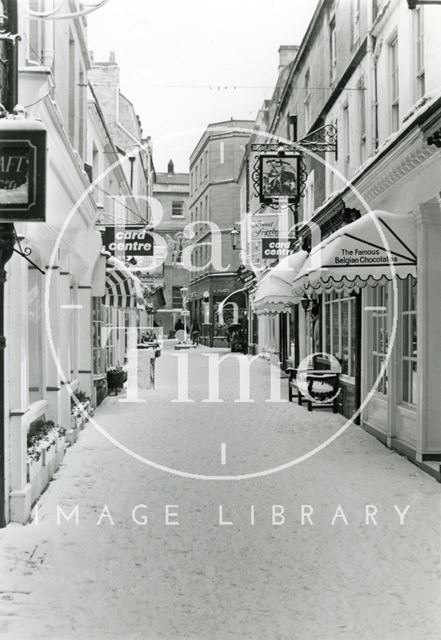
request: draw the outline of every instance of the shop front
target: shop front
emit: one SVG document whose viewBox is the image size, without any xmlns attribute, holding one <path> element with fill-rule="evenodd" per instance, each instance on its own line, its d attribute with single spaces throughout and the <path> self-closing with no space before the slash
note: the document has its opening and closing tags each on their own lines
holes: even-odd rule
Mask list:
<svg viewBox="0 0 441 640">
<path fill-rule="evenodd" d="M 299 337 L 298 332 L 297 311 L 294 307 L 298 301 L 293 294 L 292 286 L 295 279 L 307 260 L 308 255 L 306 251 L 300 250 L 285 257 L 275 266 L 264 274 L 260 280 L 253 295 L 252 304 L 253 310 L 258 318 L 258 330 L 259 352 L 269 358 L 272 362 L 277 361 L 285 369 L 288 360 L 297 360 Z"/>
<path fill-rule="evenodd" d="M 114 257 L 108 257 L 105 282 L 105 295 L 101 297 L 95 296 L 93 300 L 92 315 L 92 341 L 93 355 L 94 401 L 97 406 L 107 394 L 107 372 L 122 367 L 126 364 L 130 328 L 135 328 L 138 332 L 147 326 L 147 316 L 143 292 L 143 285 L 137 276 L 122 262 Z"/>
<path fill-rule="evenodd" d="M 417 415 L 419 381 L 418 316 L 418 231 L 414 215 L 376 211 L 342 227 L 313 249 L 293 285 L 294 294 L 320 306 L 319 334 L 321 342 L 313 341 L 313 350 L 332 355 L 340 365 L 341 394 L 339 410 L 345 416 L 353 419 L 387 444 L 403 451 L 416 450 L 419 428 Z"/>
</svg>

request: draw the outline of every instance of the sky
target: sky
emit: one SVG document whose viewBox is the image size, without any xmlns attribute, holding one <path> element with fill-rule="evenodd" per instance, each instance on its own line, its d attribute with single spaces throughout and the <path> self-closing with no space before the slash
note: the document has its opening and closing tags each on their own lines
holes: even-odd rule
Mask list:
<svg viewBox="0 0 441 640">
<path fill-rule="evenodd" d="M 254 120 L 264 99 L 271 97 L 277 74 L 279 45 L 300 44 L 318 0 L 128 0 L 124 2 L 109 0 L 106 5 L 88 16 L 89 49 L 93 51 L 95 61 L 108 61 L 109 51 L 114 51 L 121 70 L 120 89 L 133 103 L 142 123 L 144 135 L 152 137 L 154 162 L 156 171 L 166 171 L 168 160 L 173 159 L 176 171 L 188 171 L 190 154 L 208 124 L 232 118 Z"/>
</svg>

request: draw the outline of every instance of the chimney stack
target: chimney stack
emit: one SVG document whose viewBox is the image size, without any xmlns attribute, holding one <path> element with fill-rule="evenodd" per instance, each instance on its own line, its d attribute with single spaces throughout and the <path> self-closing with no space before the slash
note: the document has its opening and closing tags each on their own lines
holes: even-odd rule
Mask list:
<svg viewBox="0 0 441 640">
<path fill-rule="evenodd" d="M 168 175 L 173 175 L 174 173 L 174 164 L 172 159 L 171 158 L 168 164 Z"/>
<path fill-rule="evenodd" d="M 279 64 L 278 71 L 279 73 L 288 65 L 294 60 L 299 49 L 299 45 L 281 45 L 278 50 L 279 56 Z"/>
</svg>

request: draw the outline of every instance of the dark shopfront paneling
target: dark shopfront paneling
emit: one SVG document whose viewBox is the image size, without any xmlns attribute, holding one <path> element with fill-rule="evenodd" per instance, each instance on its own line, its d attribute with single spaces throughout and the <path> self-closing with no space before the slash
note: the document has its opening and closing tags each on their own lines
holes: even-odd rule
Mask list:
<svg viewBox="0 0 441 640">
<path fill-rule="evenodd" d="M 340 413 L 347 418 L 351 418 L 355 412 L 357 407 L 356 396 L 356 384 L 348 381 L 341 381 L 341 389 L 339 397 L 338 405 L 339 413 Z"/>
</svg>

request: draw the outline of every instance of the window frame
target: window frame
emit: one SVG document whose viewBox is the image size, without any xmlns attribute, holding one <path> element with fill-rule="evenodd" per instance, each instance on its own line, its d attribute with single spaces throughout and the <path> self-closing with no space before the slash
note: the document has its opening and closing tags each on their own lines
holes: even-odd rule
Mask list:
<svg viewBox="0 0 441 640">
<path fill-rule="evenodd" d="M 415 65 L 416 87 L 416 98 L 421 99 L 425 94 L 425 66 L 424 45 L 425 45 L 424 38 L 424 14 L 423 7 L 417 7 L 414 13 L 414 32 L 415 54 Z"/>
<path fill-rule="evenodd" d="M 182 200 L 172 200 L 171 213 L 171 217 L 176 218 L 183 218 L 184 216 L 184 201 Z M 175 205 L 180 205 L 180 209 L 181 213 L 178 214 L 173 212 L 174 210 Z"/>
<path fill-rule="evenodd" d="M 324 352 L 334 356 L 339 361 L 341 368 L 341 375 L 350 380 L 355 382 L 356 370 L 356 354 L 353 350 L 356 339 L 357 327 L 352 325 L 356 320 L 356 299 L 354 295 L 334 291 L 324 294 L 322 303 L 323 313 L 322 344 Z M 343 338 L 342 308 L 347 306 L 347 333 L 345 341 Z M 338 351 L 335 350 L 334 339 L 334 328 L 337 328 L 338 340 Z M 347 372 L 343 367 L 344 363 L 343 354 L 347 352 Z M 334 327 L 334 310 L 337 309 L 338 321 Z"/>
<path fill-rule="evenodd" d="M 406 280 L 400 281 L 401 296 L 400 313 L 401 338 L 400 365 L 400 389 L 399 391 L 400 403 L 414 407 L 418 404 L 417 389 L 413 387 L 413 371 L 418 377 L 418 357 L 417 324 L 418 319 L 417 308 L 417 279 L 410 276 Z M 413 327 L 415 330 L 415 341 L 413 340 L 414 335 L 412 331 Z M 416 351 L 413 350 L 414 341 L 416 345 Z M 411 303 L 406 305 L 406 301 Z"/>
<path fill-rule="evenodd" d="M 331 85 L 335 82 L 336 78 L 337 56 L 336 31 L 336 26 L 335 15 L 332 15 L 329 22 L 329 44 L 330 66 L 330 81 Z"/>
<path fill-rule="evenodd" d="M 398 48 L 399 42 L 397 33 L 395 33 L 388 43 L 389 55 L 389 76 L 391 81 L 390 86 L 390 106 L 391 128 L 391 132 L 394 132 L 398 130 L 400 125 L 400 94 L 399 71 L 399 63 Z"/>
</svg>

